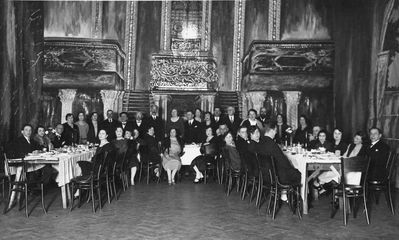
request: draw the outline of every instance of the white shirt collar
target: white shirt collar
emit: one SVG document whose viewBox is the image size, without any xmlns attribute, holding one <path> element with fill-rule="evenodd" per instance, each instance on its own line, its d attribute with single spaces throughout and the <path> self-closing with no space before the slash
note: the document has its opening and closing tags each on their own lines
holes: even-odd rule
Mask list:
<svg viewBox="0 0 399 240">
<path fill-rule="evenodd" d="M 257 125 L 257 120 L 256 119 L 254 120 L 248 119 L 251 125 L 254 126 L 252 125 Z"/>
<path fill-rule="evenodd" d="M 25 139 L 26 139 L 29 144 L 30 144 L 30 139 L 27 137 L 23 135 Z"/>
<path fill-rule="evenodd" d="M 371 144 L 370 148 L 374 146 L 374 145 L 380 141 L 380 139 L 376 141 L 371 143 Z"/>
</svg>

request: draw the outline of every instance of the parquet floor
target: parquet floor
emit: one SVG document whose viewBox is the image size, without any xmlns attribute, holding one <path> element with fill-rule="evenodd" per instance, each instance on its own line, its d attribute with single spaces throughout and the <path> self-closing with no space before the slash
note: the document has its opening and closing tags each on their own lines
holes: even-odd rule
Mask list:
<svg viewBox="0 0 399 240">
<path fill-rule="evenodd" d="M 229 197 L 225 196 L 220 185 L 212 183 L 205 185 L 194 185 L 187 180 L 174 186 L 152 184 L 148 185 L 142 184 L 132 187 L 121 195 L 119 200 L 105 205 L 103 209 L 95 214 L 91 213 L 91 204 L 85 204 L 79 209 L 70 212 L 61 208 L 59 192 L 54 190 L 47 194 L 46 199 L 47 203 L 51 202 L 47 215 L 43 214 L 39 204 L 35 207 L 28 220 L 24 215 L 23 211 L 19 212 L 15 209 L 5 215 L 0 214 L 0 239 L 141 239 L 311 239 L 399 239 L 399 215 L 392 216 L 389 212 L 384 197 L 380 201 L 380 205 L 372 205 L 371 218 L 371 225 L 367 225 L 364 216 L 360 210 L 357 219 L 349 218 L 349 225 L 345 227 L 342 223 L 342 212 L 338 212 L 334 219 L 329 218 L 329 200 L 325 197 L 316 202 L 308 215 L 301 221 L 288 210 L 288 206 L 284 205 L 274 221 L 265 212 L 264 208 L 259 211 L 247 201 L 241 201 L 237 193 L 233 192 Z M 0 207 L 5 207 L 3 202 Z M 36 204 L 32 202 L 30 207 Z"/>
</svg>

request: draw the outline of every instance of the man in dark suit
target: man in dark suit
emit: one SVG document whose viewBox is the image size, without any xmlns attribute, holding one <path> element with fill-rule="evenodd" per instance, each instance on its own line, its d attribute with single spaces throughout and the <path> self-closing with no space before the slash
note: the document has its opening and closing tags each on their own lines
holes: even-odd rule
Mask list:
<svg viewBox="0 0 399 240">
<path fill-rule="evenodd" d="M 264 155 L 273 157 L 275 161 L 277 173 L 280 181 L 283 184 L 300 184 L 301 180 L 301 174 L 291 163 L 284 154 L 280 148 L 273 140 L 277 132 L 276 123 L 271 122 L 265 132 L 265 136 L 262 139 L 262 143 L 255 145 L 250 145 L 250 151 Z"/>
<path fill-rule="evenodd" d="M 133 120 L 132 127 L 133 129 L 137 129 L 139 132 L 139 136 L 142 140 L 143 139 L 147 131 L 148 127 L 146 123 L 143 118 L 143 114 L 139 111 L 136 113 L 135 120 L 134 122 Z"/>
<path fill-rule="evenodd" d="M 268 110 L 264 107 L 263 106 L 260 110 L 260 113 L 258 118 L 257 118 L 262 124 L 264 128 L 270 121 L 271 116 L 270 116 L 271 114 L 266 111 Z"/>
<path fill-rule="evenodd" d="M 115 132 L 117 125 L 117 121 L 113 119 L 113 112 L 112 110 L 108 110 L 107 113 L 107 118 L 103 121 L 101 125 L 101 129 L 107 130 L 106 131 L 108 135 L 108 138 L 106 138 L 110 141 L 114 140 L 116 138 L 115 133 Z"/>
<path fill-rule="evenodd" d="M 118 115 L 120 116 L 120 120 L 117 125 L 117 127 L 122 127 L 123 131 L 123 137 L 125 134 L 126 130 L 132 131 L 133 130 L 133 126 L 132 122 L 128 121 L 128 116 L 127 112 L 122 112 Z"/>
<path fill-rule="evenodd" d="M 193 117 L 193 113 L 190 111 L 186 112 L 187 120 L 184 124 L 184 132 L 185 130 L 184 139 L 185 143 L 189 144 L 194 143 L 201 143 L 201 136 L 202 138 L 201 130 L 201 126 L 200 122 L 196 121 Z"/>
<path fill-rule="evenodd" d="M 64 130 L 64 126 L 62 124 L 58 124 L 55 129 L 55 135 L 52 139 L 52 143 L 55 149 L 56 148 L 60 148 L 64 146 L 65 144 L 65 140 L 62 134 Z"/>
<path fill-rule="evenodd" d="M 33 140 L 31 137 L 32 133 L 32 127 L 30 124 L 26 124 L 21 128 L 21 133 L 22 135 L 15 139 L 11 145 L 11 149 L 8 150 L 8 154 L 10 158 L 20 158 L 24 157 L 29 153 L 31 153 L 36 150 L 39 150 L 40 148 Z"/>
<path fill-rule="evenodd" d="M 242 121 L 238 116 L 235 116 L 235 111 L 234 107 L 230 106 L 227 109 L 227 115 L 223 120 L 224 123 L 226 124 L 233 136 L 236 136 L 237 132 Z"/>
<path fill-rule="evenodd" d="M 389 155 L 390 147 L 386 143 L 381 140 L 382 136 L 382 131 L 378 128 L 374 127 L 369 130 L 369 132 L 371 143 L 370 147 L 366 150 L 367 154 L 370 158 L 370 164 L 369 168 L 368 179 L 372 181 L 382 181 L 386 173 L 386 166 Z"/>
<path fill-rule="evenodd" d="M 147 122 L 148 126 L 153 126 L 155 131 L 155 137 L 159 143 L 161 141 L 164 139 L 164 123 L 162 119 L 158 115 L 158 108 L 156 105 L 152 105 L 151 108 L 150 116 L 148 117 Z"/>
<path fill-rule="evenodd" d="M 219 107 L 215 107 L 214 110 L 214 115 L 212 119 L 213 129 L 214 132 L 216 132 L 216 131 L 223 122 L 222 116 L 221 115 L 221 111 Z"/>
</svg>

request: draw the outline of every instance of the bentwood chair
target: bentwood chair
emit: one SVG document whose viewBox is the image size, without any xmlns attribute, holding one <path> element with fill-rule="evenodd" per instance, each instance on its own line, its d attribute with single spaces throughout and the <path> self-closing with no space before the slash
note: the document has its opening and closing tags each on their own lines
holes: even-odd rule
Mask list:
<svg viewBox="0 0 399 240">
<path fill-rule="evenodd" d="M 397 153 L 391 152 L 386 165 L 385 169 L 381 169 L 380 171 L 384 171 L 385 173 L 383 179 L 377 180 L 371 180 L 369 179 L 367 185 L 368 183 L 367 189 L 369 193 L 373 193 L 373 195 L 376 201 L 376 204 L 378 204 L 378 200 L 379 194 L 380 192 L 384 192 L 388 206 L 393 216 L 395 214 L 394 203 L 392 191 L 393 188 L 394 190 L 395 178 L 394 171 L 399 154 Z"/>
<path fill-rule="evenodd" d="M 331 217 L 334 217 L 336 210 L 335 204 L 337 199 L 342 198 L 343 204 L 343 217 L 344 225 L 347 225 L 347 213 L 351 208 L 349 204 L 349 200 L 352 199 L 353 201 L 352 206 L 352 210 L 354 218 L 356 218 L 356 198 L 363 198 L 364 209 L 366 220 L 368 225 L 370 222 L 368 212 L 366 191 L 367 185 L 367 175 L 370 161 L 369 157 L 357 156 L 356 157 L 346 158 L 341 158 L 341 176 L 340 183 L 337 188 L 333 189 L 332 202 L 332 212 Z M 360 180 L 359 184 L 352 182 L 356 177 L 349 177 L 352 176 L 359 176 L 360 173 Z"/>
<path fill-rule="evenodd" d="M 41 178 L 38 180 L 34 179 L 30 179 L 27 175 L 27 163 L 24 158 L 18 159 L 11 159 L 7 158 L 6 154 L 4 154 L 5 164 L 5 173 L 8 177 L 8 184 L 9 182 L 8 191 L 8 200 L 5 207 L 4 214 L 8 212 L 12 208 L 9 208 L 11 201 L 12 193 L 14 192 L 16 197 L 19 202 L 19 210 L 21 209 L 21 205 L 20 196 L 16 196 L 19 194 L 24 196 L 25 202 L 25 213 L 26 217 L 29 217 L 28 204 L 28 191 L 34 191 L 40 189 L 41 195 L 41 205 L 44 213 L 47 214 L 45 206 L 44 197 L 44 184 Z M 13 178 L 12 174 L 11 167 L 20 168 L 21 172 L 20 179 L 16 179 L 16 174 Z"/>
<path fill-rule="evenodd" d="M 223 147 L 222 154 L 225 161 L 226 169 L 226 170 L 225 191 L 227 196 L 229 196 L 235 183 L 237 190 L 237 192 L 239 192 L 240 186 L 241 174 L 241 170 L 233 169 L 232 166 L 230 157 L 228 151 L 226 151 Z"/>
<path fill-rule="evenodd" d="M 255 182 L 254 186 L 257 186 L 257 192 L 255 205 L 260 209 L 260 208 L 262 204 L 262 199 L 266 199 L 271 190 L 271 184 L 273 177 L 272 179 L 271 172 L 271 158 L 269 157 L 264 156 L 256 154 L 255 157 L 257 165 L 257 167 L 256 171 L 258 172 L 258 176 L 256 181 Z M 251 192 L 251 198 L 253 197 L 254 189 Z"/>
<path fill-rule="evenodd" d="M 204 179 L 204 183 L 206 184 L 208 179 L 209 173 L 212 172 L 213 174 L 214 179 L 216 179 L 217 178 L 219 182 L 220 175 L 219 177 L 219 168 L 217 152 L 215 145 L 211 144 L 208 144 L 203 146 L 204 148 L 204 154 L 203 154 L 206 160 L 205 164 Z"/>
<path fill-rule="evenodd" d="M 94 192 L 97 191 L 98 202 L 98 206 L 100 210 L 102 209 L 101 192 L 101 188 L 105 183 L 106 170 L 105 166 L 107 157 L 109 153 L 105 152 L 106 153 L 93 157 L 91 167 L 90 174 L 83 175 L 75 178 L 71 180 L 71 195 L 72 201 L 70 205 L 70 212 L 74 207 L 75 196 L 74 198 L 75 189 L 79 189 L 79 194 L 78 201 L 79 199 L 78 207 L 82 206 L 81 205 L 81 197 L 83 193 L 82 190 L 89 191 L 89 198 L 92 202 L 92 210 L 94 214 L 96 212 L 95 201 L 96 201 Z"/>
<path fill-rule="evenodd" d="M 280 196 L 282 192 L 286 192 L 288 198 L 288 202 L 291 209 L 293 213 L 298 215 L 299 219 L 302 219 L 302 210 L 303 212 L 302 203 L 302 198 L 300 194 L 300 190 L 301 184 L 282 184 L 279 178 L 277 173 L 278 171 L 276 167 L 275 160 L 272 156 L 262 156 L 265 160 L 269 160 L 271 164 L 271 167 L 269 171 L 270 177 L 270 194 L 268 207 L 267 212 L 272 214 L 272 218 L 274 221 L 277 210 L 277 205 L 278 205 L 277 201 Z"/>
</svg>

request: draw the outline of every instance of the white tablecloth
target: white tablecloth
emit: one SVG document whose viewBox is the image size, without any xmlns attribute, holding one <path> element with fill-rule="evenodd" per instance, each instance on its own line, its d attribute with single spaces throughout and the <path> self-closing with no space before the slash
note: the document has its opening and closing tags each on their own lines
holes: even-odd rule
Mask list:
<svg viewBox="0 0 399 240">
<path fill-rule="evenodd" d="M 71 179 L 81 174 L 81 170 L 77 163 L 79 161 L 91 161 L 91 159 L 94 155 L 95 151 L 91 150 L 89 151 L 78 152 L 72 153 L 61 153 L 53 155 L 44 154 L 27 156 L 23 159 L 28 160 L 38 160 L 36 159 L 48 160 L 52 162 L 51 164 L 53 168 L 55 168 L 58 172 L 56 180 L 59 186 L 63 186 L 69 183 Z M 36 171 L 44 167 L 44 164 L 28 164 L 27 169 L 28 172 Z M 19 167 L 10 167 L 11 176 L 15 174 L 20 175 L 19 171 L 17 171 L 22 169 Z M 53 162 L 56 161 L 56 163 Z"/>
<path fill-rule="evenodd" d="M 200 155 L 201 155 L 200 150 L 200 145 L 192 144 L 186 144 L 184 148 L 184 153 L 181 158 L 182 165 L 190 165 L 193 159 Z"/>
<path fill-rule="evenodd" d="M 307 181 L 306 177 L 307 165 L 307 164 L 312 163 L 334 164 L 340 163 L 341 162 L 340 158 L 339 158 L 333 154 L 326 154 L 312 155 L 296 154 L 292 155 L 291 153 L 287 152 L 285 152 L 285 154 L 289 160 L 290 160 L 294 167 L 298 169 L 300 171 L 301 175 L 301 194 L 302 198 L 304 201 L 304 213 L 307 214 L 307 191 L 305 194 Z"/>
</svg>

